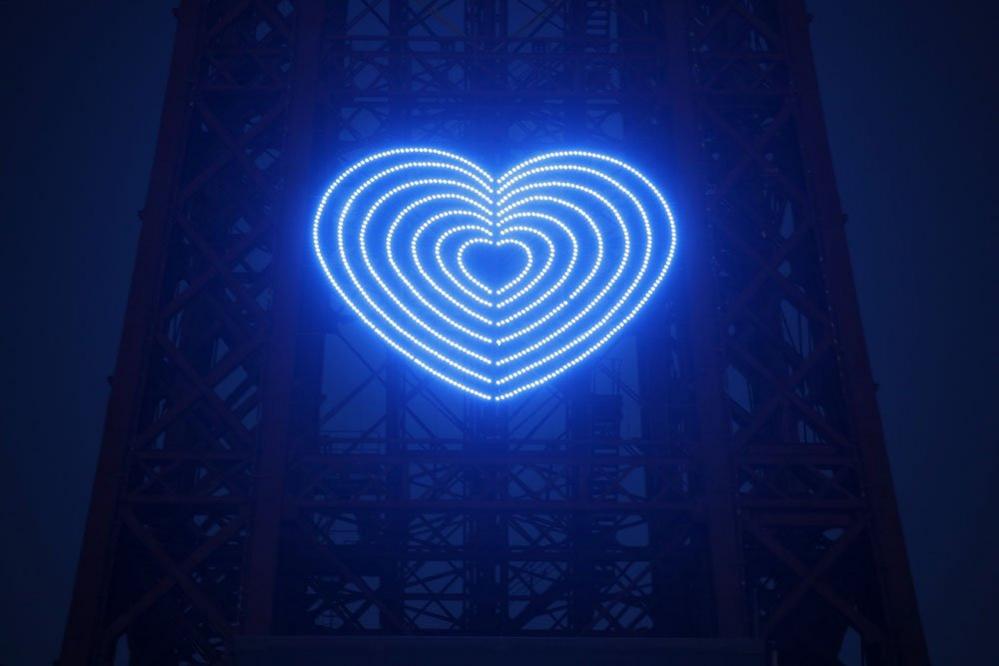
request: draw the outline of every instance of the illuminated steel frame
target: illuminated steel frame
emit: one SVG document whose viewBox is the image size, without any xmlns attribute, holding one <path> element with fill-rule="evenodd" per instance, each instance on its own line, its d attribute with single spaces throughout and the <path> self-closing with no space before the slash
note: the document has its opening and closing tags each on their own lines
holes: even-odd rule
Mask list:
<svg viewBox="0 0 999 666">
<path fill-rule="evenodd" d="M 218 663 L 227 660 L 239 635 L 331 636 L 440 635 L 757 638 L 771 645 L 782 665 L 856 663 L 851 650 L 868 664 L 927 664 L 862 333 L 801 0 L 506 0 L 182 1 L 176 44 L 104 437 L 60 664 L 106 663 L 127 653 L 135 663 Z M 377 147 L 406 143 L 501 148 L 503 165 L 545 150 L 577 145 L 660 160 L 683 228 L 683 257 L 643 316 L 603 353 L 564 377 L 501 406 L 453 395 L 386 352 L 354 318 L 335 307 L 303 237 L 319 195 L 337 169 Z"/>
</svg>

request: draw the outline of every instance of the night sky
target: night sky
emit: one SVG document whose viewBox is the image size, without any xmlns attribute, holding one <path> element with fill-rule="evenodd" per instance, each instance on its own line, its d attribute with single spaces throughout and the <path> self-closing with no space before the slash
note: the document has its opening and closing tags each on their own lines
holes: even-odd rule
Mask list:
<svg viewBox="0 0 999 666">
<path fill-rule="evenodd" d="M 816 60 L 867 335 L 920 605 L 934 664 L 999 663 L 999 490 L 994 482 L 999 476 L 999 279 L 999 198 L 996 10 L 976 1 L 925 3 L 897 0 L 810 0 Z M 56 657 L 68 605 L 123 314 L 168 67 L 174 26 L 169 2 L 109 2 L 52 10 L 60 3 L 0 3 L 5 90 L 0 144 L 3 290 L 0 459 L 0 664 L 47 664 Z"/>
</svg>

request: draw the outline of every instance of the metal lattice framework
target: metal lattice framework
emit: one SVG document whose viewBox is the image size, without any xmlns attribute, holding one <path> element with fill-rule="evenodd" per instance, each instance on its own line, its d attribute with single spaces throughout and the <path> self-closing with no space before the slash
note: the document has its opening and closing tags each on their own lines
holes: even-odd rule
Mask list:
<svg viewBox="0 0 999 666">
<path fill-rule="evenodd" d="M 61 664 L 105 663 L 126 651 L 135 663 L 216 663 L 228 659 L 235 635 L 453 635 L 758 638 L 773 645 L 781 664 L 838 664 L 851 643 L 867 664 L 919 664 L 927 661 L 885 456 L 800 0 L 507 0 L 183 1 L 177 11 L 178 34 L 124 332 Z M 393 358 L 332 300 L 309 256 L 304 231 L 323 181 L 352 157 L 385 144 L 430 142 L 475 148 L 503 166 L 545 147 L 582 144 L 642 153 L 663 167 L 685 223 L 678 273 L 634 330 L 585 367 L 502 408 L 459 397 Z"/>
</svg>

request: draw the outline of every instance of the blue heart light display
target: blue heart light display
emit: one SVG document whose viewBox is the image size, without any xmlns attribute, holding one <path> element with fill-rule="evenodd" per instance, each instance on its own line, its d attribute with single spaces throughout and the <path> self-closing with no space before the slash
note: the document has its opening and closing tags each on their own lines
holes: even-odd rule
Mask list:
<svg viewBox="0 0 999 666">
<path fill-rule="evenodd" d="M 602 154 L 575 150 L 550 152 L 528 159 L 496 178 L 471 161 L 448 151 L 413 147 L 380 152 L 355 163 L 338 176 L 325 192 L 314 218 L 313 244 L 323 270 L 340 297 L 368 327 L 397 351 L 444 382 L 485 400 L 504 400 L 548 382 L 593 354 L 634 318 L 666 276 L 676 248 L 676 223 L 666 200 L 648 178 L 624 162 Z M 486 246 L 498 257 L 514 257 L 515 266 L 489 272 L 471 257 Z"/>
</svg>

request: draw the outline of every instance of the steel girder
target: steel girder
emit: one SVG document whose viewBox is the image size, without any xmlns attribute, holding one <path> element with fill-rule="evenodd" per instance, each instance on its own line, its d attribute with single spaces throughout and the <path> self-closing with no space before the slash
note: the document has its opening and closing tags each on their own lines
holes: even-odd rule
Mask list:
<svg viewBox="0 0 999 666">
<path fill-rule="evenodd" d="M 773 643 L 782 664 L 838 663 L 844 642 L 856 641 L 868 664 L 925 663 L 926 655 L 895 509 L 818 102 L 803 10 L 799 1 L 401 0 L 182 2 L 174 59 L 99 467 L 63 652 L 63 663 L 104 663 L 126 650 L 137 663 L 212 663 L 227 660 L 234 635 L 479 635 L 756 637 Z M 330 301 L 311 267 L 301 232 L 322 182 L 352 156 L 384 144 L 432 142 L 486 151 L 502 141 L 501 162 L 567 142 L 650 153 L 674 179 L 688 256 L 646 319 L 586 369 L 501 409 L 457 398 L 391 357 Z"/>
</svg>

